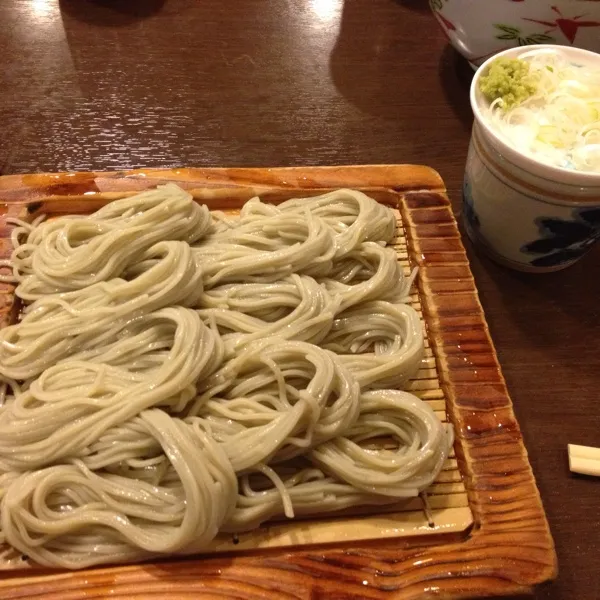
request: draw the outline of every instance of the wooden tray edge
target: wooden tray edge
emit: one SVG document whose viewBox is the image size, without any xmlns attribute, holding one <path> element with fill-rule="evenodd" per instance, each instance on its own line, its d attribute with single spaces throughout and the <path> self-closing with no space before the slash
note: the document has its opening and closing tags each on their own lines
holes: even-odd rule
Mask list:
<svg viewBox="0 0 600 600">
<path fill-rule="evenodd" d="M 143 169 L 107 172 L 72 172 L 6 175 L 0 177 L 0 193 L 6 200 L 31 201 L 41 197 L 57 195 L 71 195 L 144 189 L 165 181 L 172 181 L 188 187 L 200 184 L 204 187 L 255 187 L 259 190 L 271 188 L 293 188 L 308 189 L 318 187 L 331 188 L 364 186 L 366 180 L 370 186 L 388 188 L 396 190 L 415 189 L 444 190 L 444 182 L 435 170 L 427 166 L 406 164 L 400 165 L 381 165 L 318 166 L 259 168 L 226 168 L 222 167 L 157 169 Z"/>
<path fill-rule="evenodd" d="M 463 459 L 468 476 L 465 482 L 476 525 L 458 553 L 468 557 L 467 548 L 478 548 L 477 560 L 466 559 L 463 565 L 472 580 L 456 597 L 469 597 L 530 592 L 534 586 L 557 576 L 557 559 L 553 541 L 543 506 L 492 340 L 451 205 L 445 193 L 409 192 L 404 195 L 401 211 L 408 239 L 420 270 L 418 283 L 422 293 L 424 314 L 437 359 L 440 375 L 458 440 L 457 457 Z M 451 250 L 439 251 L 439 241 L 454 239 Z M 480 576 L 492 579 L 483 587 L 477 582 Z M 449 292 L 450 285 L 456 285 L 461 291 Z"/>
</svg>

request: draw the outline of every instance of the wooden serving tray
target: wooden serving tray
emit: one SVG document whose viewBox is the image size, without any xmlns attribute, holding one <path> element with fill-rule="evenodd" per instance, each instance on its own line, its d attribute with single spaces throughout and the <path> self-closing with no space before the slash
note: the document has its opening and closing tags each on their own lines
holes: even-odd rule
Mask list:
<svg viewBox="0 0 600 600">
<path fill-rule="evenodd" d="M 159 598 L 167 600 L 204 597 L 239 598 L 461 598 L 522 592 L 556 575 L 556 557 L 547 522 L 489 334 L 454 218 L 439 175 L 423 165 L 256 169 L 195 169 L 20 175 L 0 177 L 0 257 L 9 256 L 11 247 L 5 215 L 30 218 L 43 213 L 89 212 L 111 200 L 172 180 L 213 208 L 234 210 L 253 195 L 275 202 L 292 197 L 313 195 L 333 188 L 348 187 L 361 189 L 397 210 L 398 227 L 395 249 L 404 268 L 419 265 L 418 292 L 411 300 L 423 316 L 428 344 L 425 361 L 411 388 L 443 417 L 452 420 L 456 434 L 455 451 L 428 495 L 427 512 L 418 499 L 359 515 L 355 513 L 273 524 L 241 537 L 235 545 L 229 538 L 218 538 L 207 556 L 132 566 L 94 569 L 79 572 L 5 571 L 0 579 L 0 598 Z M 15 317 L 11 285 L 1 284 L 0 325 Z"/>
</svg>

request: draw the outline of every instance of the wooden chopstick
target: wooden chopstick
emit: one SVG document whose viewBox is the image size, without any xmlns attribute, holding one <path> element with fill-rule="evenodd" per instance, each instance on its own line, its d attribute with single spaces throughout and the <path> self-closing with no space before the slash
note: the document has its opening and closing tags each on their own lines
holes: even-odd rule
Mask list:
<svg viewBox="0 0 600 600">
<path fill-rule="evenodd" d="M 596 448 L 587 446 L 568 444 L 568 449 L 569 465 L 570 471 L 581 474 L 595 476 L 600 476 L 600 448 Z"/>
</svg>

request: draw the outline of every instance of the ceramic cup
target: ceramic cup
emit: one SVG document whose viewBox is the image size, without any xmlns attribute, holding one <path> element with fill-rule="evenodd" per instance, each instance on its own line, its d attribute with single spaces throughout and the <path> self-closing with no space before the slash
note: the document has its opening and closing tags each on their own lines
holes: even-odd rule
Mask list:
<svg viewBox="0 0 600 600">
<path fill-rule="evenodd" d="M 531 49 L 513 48 L 499 54 L 484 63 L 476 73 L 471 86 L 470 99 L 475 118 L 465 172 L 463 191 L 463 222 L 467 233 L 472 241 L 500 263 L 518 270 L 534 272 L 554 271 L 565 268 L 577 261 L 600 237 L 600 174 L 574 171 L 541 163 L 510 146 L 486 122 L 482 109 L 487 102 L 479 90 L 479 78 L 485 72 L 491 61 L 500 56 L 514 58 Z M 547 45 L 536 48 L 558 49 L 579 63 L 595 64 L 600 70 L 600 55 L 585 50 Z"/>
</svg>

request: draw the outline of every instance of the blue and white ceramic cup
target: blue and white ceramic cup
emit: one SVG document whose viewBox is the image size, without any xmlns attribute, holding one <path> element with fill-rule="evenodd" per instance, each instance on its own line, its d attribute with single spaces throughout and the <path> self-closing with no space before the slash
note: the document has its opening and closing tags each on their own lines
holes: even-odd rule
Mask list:
<svg viewBox="0 0 600 600">
<path fill-rule="evenodd" d="M 582 257 L 600 237 L 600 174 L 570 170 L 543 164 L 511 147 L 486 123 L 481 107 L 485 106 L 485 100 L 479 90 L 479 78 L 491 61 L 499 56 L 515 57 L 523 52 L 524 48 L 512 48 L 495 56 L 484 64 L 475 75 L 471 88 L 471 103 L 475 117 L 466 168 L 463 191 L 463 219 L 465 228 L 472 241 L 500 263 L 519 270 L 534 272 L 554 271 L 568 267 Z M 570 55 L 579 62 L 594 63 L 600 70 L 600 55 L 580 49 L 560 47 L 561 51 Z"/>
</svg>

